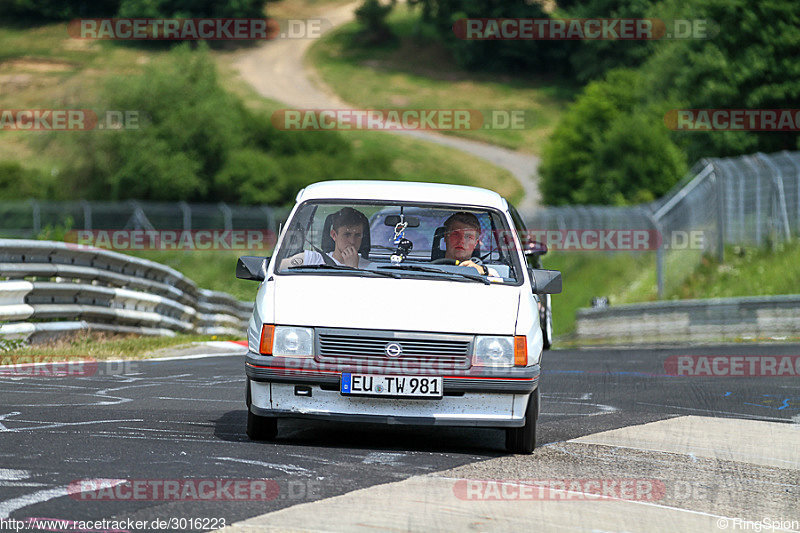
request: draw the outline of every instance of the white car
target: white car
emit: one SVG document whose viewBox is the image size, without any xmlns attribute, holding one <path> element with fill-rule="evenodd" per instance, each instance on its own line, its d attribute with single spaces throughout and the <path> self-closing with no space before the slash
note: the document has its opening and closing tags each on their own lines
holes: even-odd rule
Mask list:
<svg viewBox="0 0 800 533">
<path fill-rule="evenodd" d="M 561 277 L 558 271 L 528 268 L 518 232 L 523 230 L 519 217 L 505 199 L 492 191 L 472 187 L 423 183 L 368 181 L 338 181 L 313 184 L 300 192 L 271 258 L 241 257 L 237 266 L 237 278 L 261 281 L 248 329 L 249 349 L 246 358 L 247 435 L 255 441 L 275 438 L 280 418 L 310 418 L 339 421 L 504 428 L 507 447 L 513 453 L 531 453 L 535 446 L 536 424 L 540 408 L 539 381 L 543 342 L 538 301 L 540 295 L 561 292 Z"/>
</svg>

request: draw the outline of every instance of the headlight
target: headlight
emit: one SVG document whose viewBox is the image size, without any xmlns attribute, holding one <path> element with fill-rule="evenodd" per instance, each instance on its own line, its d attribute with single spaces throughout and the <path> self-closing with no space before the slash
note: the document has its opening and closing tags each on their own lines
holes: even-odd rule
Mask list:
<svg viewBox="0 0 800 533">
<path fill-rule="evenodd" d="M 515 364 L 514 351 L 514 337 L 508 336 L 499 337 L 493 336 L 476 336 L 475 340 L 472 365 L 475 366 L 511 367 Z"/>
<path fill-rule="evenodd" d="M 264 341 L 269 338 L 269 334 L 264 335 L 262 329 L 262 341 L 261 354 L 286 357 L 304 357 L 309 358 L 313 357 L 313 348 L 314 330 L 311 328 L 306 328 L 287 326 L 274 326 L 274 330 L 272 333 L 272 344 L 270 348 Z M 268 325 L 264 325 L 264 328 L 272 328 L 273 326 Z"/>
</svg>

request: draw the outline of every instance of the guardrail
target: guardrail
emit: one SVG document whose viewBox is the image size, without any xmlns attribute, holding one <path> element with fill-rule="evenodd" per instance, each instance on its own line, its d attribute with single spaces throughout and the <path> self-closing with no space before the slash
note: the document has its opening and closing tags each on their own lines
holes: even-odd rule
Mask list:
<svg viewBox="0 0 800 533">
<path fill-rule="evenodd" d="M 800 295 L 779 295 L 774 296 L 662 301 L 578 310 L 576 334 L 578 340 L 584 341 L 625 342 L 728 340 L 738 340 L 757 337 L 800 337 Z"/>
<path fill-rule="evenodd" d="M 0 325 L 0 335 L 9 338 L 23 338 L 34 342 L 82 329 L 153 335 L 173 335 L 180 332 L 219 335 L 242 335 L 246 329 L 253 303 L 240 301 L 225 293 L 201 289 L 189 278 L 165 265 L 115 252 L 60 242 L 32 240 L 0 239 L 0 322 L 10 322 Z"/>
</svg>

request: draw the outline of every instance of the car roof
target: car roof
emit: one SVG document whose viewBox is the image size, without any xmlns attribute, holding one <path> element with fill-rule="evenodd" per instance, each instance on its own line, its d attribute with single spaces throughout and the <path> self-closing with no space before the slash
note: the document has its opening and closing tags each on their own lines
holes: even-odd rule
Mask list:
<svg viewBox="0 0 800 533">
<path fill-rule="evenodd" d="M 337 180 L 320 182 L 310 185 L 297 194 L 297 202 L 312 200 L 370 200 L 416 202 L 422 202 L 432 204 L 440 204 L 490 207 L 495 209 L 506 210 L 508 205 L 505 199 L 497 193 L 484 188 L 436 183 L 365 180 Z"/>
</svg>

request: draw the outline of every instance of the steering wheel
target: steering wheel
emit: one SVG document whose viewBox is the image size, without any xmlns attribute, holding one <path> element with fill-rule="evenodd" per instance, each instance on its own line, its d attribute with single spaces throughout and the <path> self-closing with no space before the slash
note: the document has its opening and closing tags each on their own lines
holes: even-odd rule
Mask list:
<svg viewBox="0 0 800 533">
<path fill-rule="evenodd" d="M 448 258 L 444 257 L 446 258 L 441 258 L 431 261 L 431 264 L 441 264 L 452 265 L 456 265 L 456 260 L 454 259 Z"/>
</svg>

